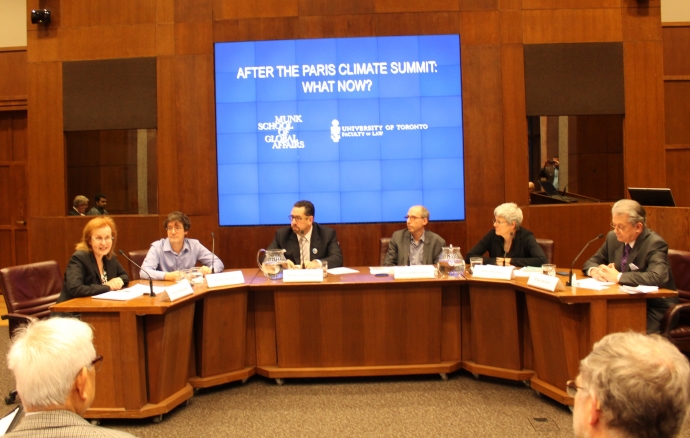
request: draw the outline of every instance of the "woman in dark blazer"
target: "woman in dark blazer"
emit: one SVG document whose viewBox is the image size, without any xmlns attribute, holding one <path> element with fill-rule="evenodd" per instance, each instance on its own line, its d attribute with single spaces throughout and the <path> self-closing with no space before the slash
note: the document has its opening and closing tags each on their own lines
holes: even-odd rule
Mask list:
<svg viewBox="0 0 690 438">
<path fill-rule="evenodd" d="M 494 211 L 494 230 L 489 232 L 467 253 L 466 257 L 468 264 L 471 257 L 483 257 L 484 264 L 496 264 L 503 265 L 505 260 L 505 265 L 522 266 L 540 266 L 549 262 L 547 258 L 531 231 L 520 227 L 523 216 L 520 208 L 514 203 L 505 203 L 498 206 Z M 482 256 L 488 252 L 488 257 Z"/>
<path fill-rule="evenodd" d="M 65 272 L 63 288 L 57 302 L 62 302 L 73 298 L 91 296 L 114 290 L 119 290 L 127 286 L 129 281 L 127 273 L 118 261 L 113 255 L 114 245 L 117 229 L 113 220 L 107 216 L 100 216 L 88 222 L 83 231 L 82 240 L 76 245 L 76 249 L 69 262 Z"/>
</svg>

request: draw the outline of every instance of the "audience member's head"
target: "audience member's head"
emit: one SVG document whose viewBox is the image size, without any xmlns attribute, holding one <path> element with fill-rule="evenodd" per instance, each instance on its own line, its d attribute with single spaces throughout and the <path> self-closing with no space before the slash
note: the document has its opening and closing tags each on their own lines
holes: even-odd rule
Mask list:
<svg viewBox="0 0 690 438">
<path fill-rule="evenodd" d="M 89 199 L 82 195 L 79 195 L 75 197 L 73 202 L 73 206 L 79 213 L 84 214 L 88 206 Z"/>
<path fill-rule="evenodd" d="M 13 372 L 16 382 L 16 388 L 24 406 L 28 412 L 60 409 L 67 409 L 80 415 L 91 406 L 95 395 L 95 371 L 94 366 L 103 357 L 97 356 L 93 343 L 93 333 L 90 325 L 73 318 L 61 318 L 57 317 L 34 322 L 15 331 L 13 343 L 7 356 L 9 369 Z"/>
<path fill-rule="evenodd" d="M 687 412 L 690 387 L 690 366 L 687 359 L 667 340 L 657 335 L 645 335 L 634 332 L 609 334 L 595 344 L 593 350 L 580 364 L 580 374 L 574 382 L 568 382 L 569 393 L 576 392 L 573 420 L 576 437 L 675 437 L 680 431 Z"/>
</svg>

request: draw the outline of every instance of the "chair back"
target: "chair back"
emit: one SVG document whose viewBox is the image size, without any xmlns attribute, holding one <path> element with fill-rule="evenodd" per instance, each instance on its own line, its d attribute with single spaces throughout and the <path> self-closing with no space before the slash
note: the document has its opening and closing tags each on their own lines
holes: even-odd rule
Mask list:
<svg viewBox="0 0 690 438">
<path fill-rule="evenodd" d="M 668 258 L 671 270 L 676 287 L 679 294 L 679 298 L 681 302 L 686 302 L 690 301 L 690 252 L 686 251 L 670 249 L 668 252 Z"/>
<path fill-rule="evenodd" d="M 131 251 L 127 254 L 132 260 L 141 266 L 149 250 L 134 250 L 136 251 Z M 130 261 L 128 261 L 129 269 L 130 267 L 129 278 L 132 280 L 136 280 L 140 279 L 140 269 L 136 266 Z"/>
<path fill-rule="evenodd" d="M 384 237 L 380 239 L 380 261 L 379 266 L 383 266 L 385 261 L 386 256 L 389 248 L 389 244 L 391 239 L 390 237 Z"/>
<path fill-rule="evenodd" d="M 56 303 L 63 286 L 63 280 L 58 263 L 54 260 L 34 263 L 0 269 L 0 285 L 9 314 L 17 314 L 42 319 L 50 316 L 50 306 Z M 10 334 L 20 324 L 10 319 Z"/>
<path fill-rule="evenodd" d="M 549 264 L 553 264 L 554 241 L 551 239 L 543 239 L 537 238 L 536 240 L 537 242 L 544 252 L 547 258 Z"/>
</svg>

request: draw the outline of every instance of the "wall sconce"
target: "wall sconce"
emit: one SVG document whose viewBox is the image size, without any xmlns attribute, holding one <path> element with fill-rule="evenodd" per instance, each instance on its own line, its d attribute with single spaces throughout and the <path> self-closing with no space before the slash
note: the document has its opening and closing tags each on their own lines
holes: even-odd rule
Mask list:
<svg viewBox="0 0 690 438">
<path fill-rule="evenodd" d="M 31 10 L 31 24 L 43 24 L 48 25 L 51 21 L 50 9 L 41 9 L 39 10 Z"/>
</svg>

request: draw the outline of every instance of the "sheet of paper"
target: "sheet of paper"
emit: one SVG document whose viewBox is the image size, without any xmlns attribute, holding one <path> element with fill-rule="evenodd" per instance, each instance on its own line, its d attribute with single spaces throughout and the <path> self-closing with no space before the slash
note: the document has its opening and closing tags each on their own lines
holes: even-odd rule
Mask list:
<svg viewBox="0 0 690 438">
<path fill-rule="evenodd" d="M 586 278 L 584 279 L 578 280 L 575 282 L 575 286 L 580 288 L 599 291 L 607 289 L 609 285 L 614 283 L 601 282 L 593 278 Z"/>
<path fill-rule="evenodd" d="M 216 274 L 207 274 L 206 277 L 207 284 L 209 288 L 230 285 L 245 284 L 245 280 L 242 271 L 232 271 L 230 272 L 224 272 Z"/>
<path fill-rule="evenodd" d="M 379 274 L 387 274 L 392 275 L 394 272 L 395 267 L 393 266 L 387 266 L 383 267 L 370 267 L 370 274 L 374 275 Z"/>
<path fill-rule="evenodd" d="M 296 282 L 323 282 L 323 271 L 320 267 L 319 269 L 289 269 L 283 271 L 283 283 Z"/>
<path fill-rule="evenodd" d="M 631 286 L 622 285 L 618 287 L 620 291 L 625 292 L 631 294 L 643 293 L 658 292 L 659 287 L 655 286 L 649 286 L 639 285 L 635 287 Z"/>
<path fill-rule="evenodd" d="M 21 405 L 15 407 L 12 411 L 5 416 L 0 419 L 0 436 L 4 436 L 4 435 L 12 430 L 17 423 L 20 415 L 23 409 Z"/>
<path fill-rule="evenodd" d="M 435 278 L 435 269 L 433 265 L 417 265 L 413 266 L 398 266 L 394 268 L 394 272 L 393 274 L 395 279 L 420 279 Z"/>
<path fill-rule="evenodd" d="M 148 283 L 139 283 L 135 285 L 123 290 L 135 290 L 139 291 L 142 295 L 144 294 L 149 295 L 150 293 L 150 287 Z M 159 294 L 157 293 L 161 293 L 165 291 L 165 287 L 163 286 L 153 286 L 154 293 Z"/>
<path fill-rule="evenodd" d="M 534 274 L 536 273 L 541 274 L 542 272 L 542 268 L 540 267 L 524 267 L 521 269 L 517 270 L 517 269 L 513 271 L 516 278 L 517 277 L 529 277 Z"/>
<path fill-rule="evenodd" d="M 341 275 L 345 274 L 358 273 L 359 271 L 350 268 L 344 267 L 338 267 L 340 268 L 336 268 L 328 269 L 327 273 L 334 275 Z"/>
<path fill-rule="evenodd" d="M 131 288 L 118 291 L 112 291 L 97 295 L 92 296 L 93 299 L 107 300 L 126 301 L 135 298 L 140 297 L 144 295 L 140 290 Z"/>
</svg>

